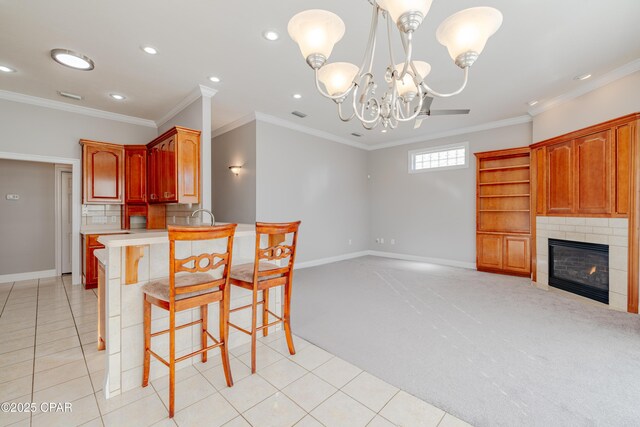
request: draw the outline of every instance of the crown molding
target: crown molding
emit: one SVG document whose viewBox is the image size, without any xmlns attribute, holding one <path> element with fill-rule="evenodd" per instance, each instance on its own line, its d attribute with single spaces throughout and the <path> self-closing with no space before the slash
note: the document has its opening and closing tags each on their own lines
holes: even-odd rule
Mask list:
<svg viewBox="0 0 640 427">
<path fill-rule="evenodd" d="M 365 150 L 370 150 L 369 146 L 346 139 L 335 135 L 328 132 L 322 131 L 288 121 L 280 118 L 256 111 L 255 114 L 257 122 L 258 121 L 271 124 L 297 131 L 313 136 L 319 137 L 325 139 L 353 147 Z"/>
<path fill-rule="evenodd" d="M 246 115 L 236 120 L 226 124 L 217 128 L 212 131 L 212 138 L 214 138 L 224 134 L 248 123 L 256 120 L 256 116 L 255 111 L 251 113 Z"/>
<path fill-rule="evenodd" d="M 466 134 L 494 129 L 532 122 L 532 118 L 528 114 L 511 118 L 489 122 L 477 125 L 431 134 L 424 135 L 396 141 L 369 146 L 369 150 L 375 150 L 393 147 L 415 143 L 422 142 L 453 136 Z"/>
<path fill-rule="evenodd" d="M 530 116 L 536 116 L 560 104 L 586 94 L 640 70 L 640 58 L 639 58 L 609 72 L 584 83 L 577 88 L 546 101 L 542 102 L 534 108 L 529 109 Z"/>
<path fill-rule="evenodd" d="M 9 101 L 22 103 L 47 108 L 74 113 L 88 116 L 148 127 L 156 128 L 155 122 L 151 120 L 96 109 L 67 103 L 63 102 L 4 90 L 0 90 L 0 98 Z"/>
<path fill-rule="evenodd" d="M 186 97 L 159 119 L 155 121 L 155 125 L 158 129 L 194 102 L 201 97 L 210 98 L 214 96 L 217 92 L 217 90 L 203 85 L 198 85 L 195 89 L 190 92 Z"/>
<path fill-rule="evenodd" d="M 201 85 L 199 85 L 200 94 L 204 97 L 206 97 L 210 98 L 214 96 L 218 91 L 218 90 L 207 86 Z"/>
</svg>

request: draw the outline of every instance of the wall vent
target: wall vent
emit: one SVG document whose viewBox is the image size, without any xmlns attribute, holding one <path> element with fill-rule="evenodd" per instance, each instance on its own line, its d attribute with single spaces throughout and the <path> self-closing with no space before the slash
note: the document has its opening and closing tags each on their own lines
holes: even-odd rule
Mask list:
<svg viewBox="0 0 640 427">
<path fill-rule="evenodd" d="M 291 114 L 300 118 L 305 118 L 307 115 L 304 113 L 297 111 L 293 111 Z"/>
<path fill-rule="evenodd" d="M 69 98 L 76 100 L 82 100 L 83 98 L 82 96 L 75 94 L 67 92 L 59 91 L 58 93 L 59 95 L 64 97 Z"/>
</svg>

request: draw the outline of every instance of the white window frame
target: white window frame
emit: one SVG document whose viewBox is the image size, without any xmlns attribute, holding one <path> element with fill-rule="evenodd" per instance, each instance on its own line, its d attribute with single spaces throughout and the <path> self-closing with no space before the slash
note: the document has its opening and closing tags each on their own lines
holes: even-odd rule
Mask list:
<svg viewBox="0 0 640 427">
<path fill-rule="evenodd" d="M 418 173 L 439 171 L 468 168 L 469 166 L 469 141 L 439 146 L 417 149 L 408 151 L 408 173 L 413 174 Z M 415 158 L 417 155 L 428 154 L 437 152 L 448 151 L 461 148 L 465 150 L 464 165 L 446 166 L 432 168 L 415 169 Z"/>
</svg>

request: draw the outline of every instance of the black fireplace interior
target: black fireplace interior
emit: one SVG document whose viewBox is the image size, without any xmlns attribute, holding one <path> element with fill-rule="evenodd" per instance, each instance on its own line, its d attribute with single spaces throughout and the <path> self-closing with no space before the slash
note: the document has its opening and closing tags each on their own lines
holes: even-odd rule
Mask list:
<svg viewBox="0 0 640 427">
<path fill-rule="evenodd" d="M 607 245 L 549 239 L 549 285 L 608 304 L 609 300 L 609 250 Z"/>
</svg>

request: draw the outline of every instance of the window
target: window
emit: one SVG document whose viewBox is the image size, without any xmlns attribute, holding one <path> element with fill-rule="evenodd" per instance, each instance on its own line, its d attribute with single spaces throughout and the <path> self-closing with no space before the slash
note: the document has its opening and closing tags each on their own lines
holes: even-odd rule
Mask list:
<svg viewBox="0 0 640 427">
<path fill-rule="evenodd" d="M 409 173 L 414 173 L 435 170 L 464 168 L 468 167 L 467 155 L 468 151 L 468 142 L 455 144 L 409 151 Z"/>
</svg>

